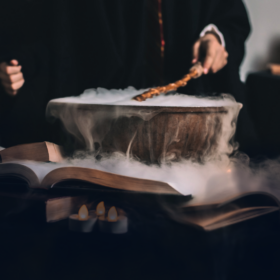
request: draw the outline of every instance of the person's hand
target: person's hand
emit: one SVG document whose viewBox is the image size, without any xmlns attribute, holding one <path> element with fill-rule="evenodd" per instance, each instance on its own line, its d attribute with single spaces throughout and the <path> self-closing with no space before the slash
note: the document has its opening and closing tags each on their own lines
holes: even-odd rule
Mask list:
<svg viewBox="0 0 280 280">
<path fill-rule="evenodd" d="M 14 96 L 18 93 L 19 90 L 23 85 L 25 81 L 22 72 L 21 73 L 22 66 L 18 65 L 18 61 L 14 59 L 10 61 L 10 65 L 5 62 L 0 63 L 0 76 L 1 82 L 5 90 L 9 95 Z"/>
<path fill-rule="evenodd" d="M 204 74 L 213 73 L 215 73 L 222 69 L 227 63 L 228 54 L 224 47 L 221 45 L 218 39 L 214 34 L 209 33 L 204 36 L 198 39 L 194 45 L 193 48 L 193 58 L 192 62 L 193 64 L 197 62 L 197 61 L 201 61 L 204 69 Z"/>
</svg>

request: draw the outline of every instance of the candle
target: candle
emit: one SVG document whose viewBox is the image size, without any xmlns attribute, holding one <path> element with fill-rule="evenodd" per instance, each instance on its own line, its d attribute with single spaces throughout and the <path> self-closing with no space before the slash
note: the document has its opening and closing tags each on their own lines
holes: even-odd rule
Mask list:
<svg viewBox="0 0 280 280">
<path fill-rule="evenodd" d="M 107 218 L 104 216 L 106 215 L 100 216 L 98 218 L 99 231 L 106 233 L 119 234 L 126 233 L 128 230 L 128 223 L 127 216 L 126 218 L 124 211 L 120 210 L 119 208 L 117 213 L 117 210 L 114 206 L 109 209 Z M 119 211 L 119 216 L 118 214 Z"/>
<path fill-rule="evenodd" d="M 105 206 L 103 201 L 102 201 L 97 205 L 96 210 L 96 215 L 99 216 L 104 216 L 105 214 Z"/>
<path fill-rule="evenodd" d="M 95 214 L 91 212 L 90 215 L 86 206 L 87 205 L 82 205 L 80 209 L 79 210 L 78 214 L 74 214 L 70 215 L 69 220 L 69 228 L 71 231 L 82 232 L 91 232 L 93 229 L 95 222 L 96 224 L 97 219 Z"/>
</svg>

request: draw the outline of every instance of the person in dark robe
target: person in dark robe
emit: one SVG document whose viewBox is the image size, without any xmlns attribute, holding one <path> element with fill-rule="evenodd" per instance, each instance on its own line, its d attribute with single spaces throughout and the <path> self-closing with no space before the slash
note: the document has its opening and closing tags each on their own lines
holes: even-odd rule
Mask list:
<svg viewBox="0 0 280 280">
<path fill-rule="evenodd" d="M 247 14 L 242 0 L 121 0 L 82 0 L 78 3 L 73 0 L 31 0 L 27 1 L 11 0 L 2 7 L 6 15 L 0 19 L 0 38 L 3 43 L 0 49 L 0 77 L 2 84 L 0 95 L 0 146 L 10 146 L 21 143 L 49 140 L 56 140 L 45 119 L 45 107 L 50 99 L 81 94 L 87 88 L 105 87 L 109 89 L 133 86 L 139 89 L 173 82 L 183 77 L 195 61 L 201 60 L 206 68 L 204 76 L 189 83 L 185 88 L 181 88 L 179 92 L 198 95 L 230 93 L 240 102 L 244 103 L 244 89 L 239 77 L 239 68 L 244 56 L 244 43 L 250 31 Z M 164 41 L 164 55 L 160 80 L 150 75 L 154 66 L 149 60 L 148 45 L 152 43 L 150 20 L 147 8 L 152 1 L 158 2 L 162 15 L 162 34 Z M 207 31 L 208 26 L 215 27 Z M 156 47 L 159 42 L 154 42 Z"/>
</svg>

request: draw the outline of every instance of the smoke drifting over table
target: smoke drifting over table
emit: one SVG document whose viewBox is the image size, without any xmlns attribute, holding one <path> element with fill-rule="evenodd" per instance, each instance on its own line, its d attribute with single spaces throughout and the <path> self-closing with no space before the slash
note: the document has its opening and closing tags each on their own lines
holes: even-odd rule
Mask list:
<svg viewBox="0 0 280 280">
<path fill-rule="evenodd" d="M 250 166 L 248 157 L 237 151 L 238 144 L 234 142 L 234 136 L 238 114 L 242 106 L 229 95 L 225 95 L 214 98 L 203 98 L 181 95 L 159 96 L 141 103 L 131 100 L 133 96 L 142 92 L 131 88 L 124 90 L 108 90 L 102 89 L 88 90 L 79 97 L 71 97 L 51 101 L 47 107 L 47 116 L 61 119 L 67 131 L 75 137 L 76 141 L 85 144 L 81 149 L 76 149 L 72 156 L 68 157 L 64 162 L 55 164 L 49 163 L 25 162 L 24 164 L 32 168 L 41 181 L 48 172 L 60 167 L 73 166 L 90 168 L 122 175 L 166 182 L 184 196 L 191 194 L 194 198 L 189 204 L 206 203 L 211 203 L 227 199 L 244 192 L 257 191 L 265 191 L 275 195 L 280 199 L 280 192 L 278 186 L 280 179 L 278 173 L 280 166 L 279 161 L 265 161 L 260 165 Z M 165 122 L 158 129 L 157 134 L 163 134 L 163 143 L 161 149 L 161 155 L 157 159 L 152 145 L 148 147 L 148 158 L 144 160 L 136 156 L 138 150 L 133 150 L 137 135 L 139 126 L 149 122 L 160 114 L 171 113 L 165 118 Z M 116 126 L 115 119 L 124 119 L 128 120 L 134 118 L 138 120 L 131 129 L 125 148 L 121 150 L 121 140 L 112 136 L 110 139 L 116 141 L 113 145 L 116 149 L 109 152 L 102 149 L 102 144 L 109 144 L 104 140 L 109 131 Z M 195 118 L 187 132 L 187 137 L 192 139 L 191 145 L 196 145 L 200 138 L 205 140 L 198 150 L 191 147 L 193 154 L 185 154 L 178 151 L 181 146 L 170 149 L 172 145 L 186 140 L 181 138 L 178 129 L 185 129 L 181 124 L 189 125 L 189 121 L 176 122 L 182 114 L 187 114 L 186 120 L 195 115 L 205 115 L 205 118 Z M 125 133 L 129 126 L 127 121 L 122 127 L 121 134 Z M 149 132 L 145 141 L 152 143 L 149 139 Z M 169 118 L 175 118 L 174 122 L 169 123 Z M 162 130 L 165 125 L 169 129 Z M 159 135 L 155 143 L 159 143 Z M 99 147 L 95 144 L 99 142 Z"/>
<path fill-rule="evenodd" d="M 238 152 L 238 144 L 234 140 L 237 118 L 242 105 L 226 94 L 218 97 L 197 97 L 178 94 L 158 96 L 143 102 L 131 101 L 132 97 L 145 91 L 130 87 L 124 90 L 88 89 L 81 96 L 64 98 L 53 100 L 48 104 L 47 117 L 60 119 L 66 129 L 76 140 L 82 150 L 77 150 L 72 157 L 67 159 L 61 166 L 78 166 L 97 169 L 122 175 L 168 182 L 175 189 L 183 195 L 192 194 L 194 198 L 189 204 L 216 202 L 245 192 L 256 191 L 266 191 L 280 197 L 280 192 L 277 186 L 280 179 L 277 171 L 280 167 L 280 163 L 273 161 L 266 161 L 261 165 L 249 166 L 249 157 Z M 161 155 L 156 158 L 151 143 L 151 134 L 147 133 L 140 141 L 149 143 L 148 156 L 143 159 L 138 157 L 135 145 L 139 133 L 138 126 L 143 126 L 166 111 L 170 114 L 159 128 L 154 124 L 153 129 L 157 129 L 157 135 L 163 134 L 164 138 L 161 149 Z M 114 134 L 110 134 L 109 140 L 114 142 L 114 148 L 109 152 L 103 149 L 108 143 L 106 136 L 110 130 L 114 129 L 118 124 L 115 120 L 124 119 L 129 120 L 135 118 L 139 121 L 132 124 L 128 121 L 121 125 L 120 135 L 127 133 L 127 142 L 123 141 Z M 186 140 L 181 138 L 178 129 L 182 129 L 188 125 L 186 137 L 193 140 L 188 148 L 193 151 L 193 155 L 177 152 L 182 146 L 170 149 L 173 144 Z M 200 116 L 206 114 L 203 119 L 197 118 L 192 121 L 187 119 L 196 114 Z M 186 121 L 176 122 L 181 114 L 187 114 Z M 193 148 L 200 139 L 206 139 L 197 150 Z M 156 144 L 161 141 L 157 137 Z M 175 121 L 170 122 L 173 117 Z"/>
<path fill-rule="evenodd" d="M 121 175 L 166 182 L 176 190 L 183 195 L 192 195 L 193 199 L 188 204 L 193 205 L 204 203 L 216 203 L 240 194 L 245 192 L 260 191 L 271 193 L 280 199 L 280 187 L 279 189 L 280 177 L 279 173 L 280 167 L 280 161 L 270 160 L 265 161 L 260 164 L 249 165 L 249 160 L 244 154 L 240 154 L 217 161 L 212 161 L 202 164 L 192 162 L 188 160 L 184 160 L 170 164 L 154 165 L 148 165 L 134 159 L 129 159 L 124 155 L 120 153 L 116 153 L 108 157 L 103 157 L 97 160 L 87 152 L 83 151 L 75 152 L 73 157 L 67 159 L 63 162 L 54 164 L 55 163 L 21 162 L 25 165 L 35 171 L 37 176 L 41 180 L 51 171 L 58 168 L 72 166 L 96 169 Z"/>
<path fill-rule="evenodd" d="M 77 97 L 72 97 L 53 100 L 49 103 L 47 111 L 48 117 L 54 117 L 60 119 L 68 132 L 74 136 L 77 141 L 84 144 L 83 151 L 77 152 L 63 164 L 97 169 L 123 175 L 167 182 L 183 195 L 192 194 L 194 198 L 190 203 L 210 203 L 234 196 L 243 192 L 260 190 L 267 191 L 278 195 L 278 188 L 272 188 L 271 180 L 276 179 L 275 172 L 271 174 L 270 169 L 255 167 L 251 169 L 244 159 L 245 155 L 237 157 L 238 143 L 234 142 L 237 118 L 242 105 L 238 103 L 229 95 L 225 94 L 218 97 L 199 97 L 177 94 L 160 96 L 141 102 L 131 100 L 132 97 L 145 91 L 128 88 L 124 90 L 108 90 L 99 88 L 86 90 L 83 94 Z M 139 123 L 147 123 L 167 109 L 172 111 L 161 128 L 157 130 L 157 134 L 164 134 L 164 142 L 159 158 L 153 158 L 155 146 L 149 146 L 149 156 L 144 160 L 136 156 L 137 152 L 133 149 L 136 137 L 139 132 L 136 128 Z M 137 117 L 141 120 L 130 132 L 130 139 L 125 145 L 125 149 L 121 149 L 120 139 L 114 139 L 116 149 L 106 153 L 102 148 L 106 135 L 111 128 L 117 125 L 116 119 L 129 119 Z M 179 138 L 179 130 L 185 126 L 189 126 L 186 137 L 193 139 L 188 149 L 193 151 L 192 155 L 177 152 L 178 148 L 168 149 L 173 142 L 186 141 Z M 181 110 L 176 117 L 185 112 L 188 117 L 196 114 L 200 116 L 206 114 L 204 119 L 197 118 L 192 121 L 170 122 L 174 108 Z M 193 148 L 200 139 L 206 139 L 197 150 Z M 141 140 L 151 143 L 150 134 Z M 128 129 L 129 121 L 122 128 L 122 134 Z M 268 163 L 270 165 L 279 167 L 279 163 Z M 166 125 L 169 129 L 163 129 Z M 205 125 L 200 125 L 201 121 Z"/>
</svg>

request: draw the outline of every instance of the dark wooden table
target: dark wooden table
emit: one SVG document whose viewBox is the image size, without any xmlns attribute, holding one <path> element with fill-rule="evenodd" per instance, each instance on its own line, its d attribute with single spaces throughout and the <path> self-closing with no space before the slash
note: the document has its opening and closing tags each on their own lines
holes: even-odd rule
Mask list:
<svg viewBox="0 0 280 280">
<path fill-rule="evenodd" d="M 0 279 L 6 280 L 11 279 L 108 279 L 213 279 L 278 279 L 280 258 L 279 254 L 280 244 L 279 212 L 208 233 L 174 222 L 163 215 L 159 204 L 149 207 L 151 201 L 149 197 L 141 196 L 138 201 L 143 202 L 141 207 L 136 208 L 125 199 L 123 201 L 129 217 L 129 233 L 121 235 L 102 234 L 96 231 L 89 233 L 69 232 L 67 220 L 48 224 L 43 221 L 36 221 L 28 218 L 31 209 L 20 207 L 14 211 L 2 211 L 0 222 Z"/>
</svg>

